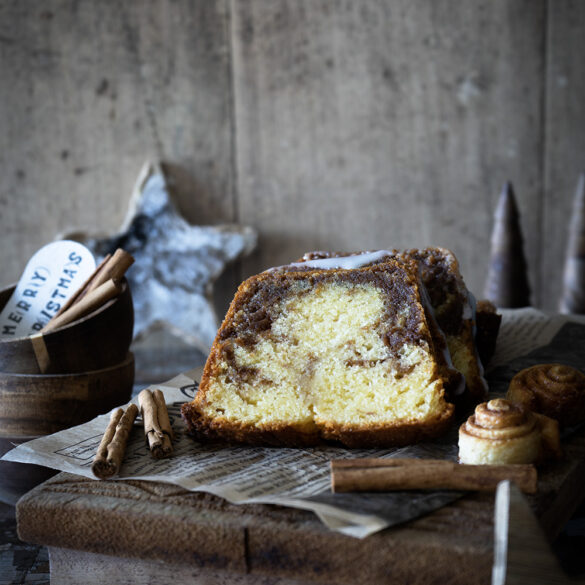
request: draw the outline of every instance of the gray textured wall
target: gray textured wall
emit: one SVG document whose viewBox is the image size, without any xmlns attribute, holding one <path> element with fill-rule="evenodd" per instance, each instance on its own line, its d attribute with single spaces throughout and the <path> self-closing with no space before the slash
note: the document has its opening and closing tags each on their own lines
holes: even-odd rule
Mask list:
<svg viewBox="0 0 585 585">
<path fill-rule="evenodd" d="M 121 224 L 136 176 L 146 158 L 165 160 L 176 184 L 179 208 L 191 223 L 243 222 L 260 230 L 260 248 L 220 282 L 219 296 L 228 299 L 240 277 L 292 259 L 311 249 L 354 249 L 443 245 L 457 253 L 468 284 L 480 297 L 486 272 L 492 216 L 503 181 L 512 179 L 517 191 L 535 306 L 556 307 L 570 208 L 578 175 L 585 167 L 585 87 L 583 60 L 585 45 L 585 3 L 577 0 L 490 0 L 412 2 L 408 0 L 312 1 L 102 0 L 49 0 L 44 2 L 0 0 L 0 211 L 2 286 L 16 280 L 31 253 L 58 234 L 73 229 L 114 233 Z"/>
</svg>

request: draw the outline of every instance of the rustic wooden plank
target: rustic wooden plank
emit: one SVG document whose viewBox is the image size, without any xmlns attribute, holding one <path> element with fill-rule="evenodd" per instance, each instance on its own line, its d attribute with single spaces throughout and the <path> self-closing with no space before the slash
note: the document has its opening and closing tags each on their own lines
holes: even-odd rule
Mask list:
<svg viewBox="0 0 585 585">
<path fill-rule="evenodd" d="M 247 273 L 288 261 L 309 249 L 356 249 L 442 245 L 452 248 L 461 261 L 463 272 L 473 291 L 483 290 L 493 210 L 503 182 L 509 178 L 516 186 L 532 273 L 538 264 L 541 181 L 542 97 L 544 2 L 531 0 L 414 3 L 407 0 L 321 3 L 290 1 L 249 0 L 232 3 L 233 53 L 238 202 L 241 221 L 258 225 L 261 231 L 261 250 L 244 264 Z"/>
<path fill-rule="evenodd" d="M 153 157 L 170 161 L 169 171 L 176 184 L 179 206 L 187 220 L 201 224 L 233 221 L 230 66 L 226 3 L 185 0 L 148 0 L 121 4 L 113 0 L 51 0 L 41 3 L 0 1 L 0 69 L 2 73 L 2 99 L 0 103 L 0 229 L 3 235 L 2 280 L 7 284 L 16 280 L 31 253 L 58 234 L 71 229 L 110 232 L 117 230 L 123 220 L 133 184 L 145 160 Z"/>
<path fill-rule="evenodd" d="M 178 585 L 302 585 L 306 582 L 295 580 L 258 577 L 230 572 L 201 569 L 188 564 L 177 563 L 171 564 L 152 561 L 121 558 L 98 554 L 50 547 L 49 553 L 51 572 L 51 583 L 58 585 L 77 585 L 81 583 L 88 585 L 102 585 L 106 583 L 114 583 L 118 585 L 137 585 L 167 583 Z"/>
<path fill-rule="evenodd" d="M 441 244 L 455 249 L 472 289 L 482 290 L 491 216 L 502 181 L 515 180 L 528 242 L 528 252 L 532 273 L 538 261 L 541 119 L 543 0 L 474 1 L 461 6 L 452 0 L 420 5 L 400 0 L 371 0 L 361 4 L 272 3 L 254 0 L 234 4 L 161 0 L 129 3 L 51 0 L 42 4 L 0 2 L 0 62 L 3 73 L 3 98 L 0 108 L 1 137 L 0 224 L 8 252 L 2 253 L 5 282 L 16 280 L 25 260 L 39 245 L 68 228 L 113 230 L 120 224 L 137 170 L 148 155 L 166 158 L 178 186 L 180 207 L 188 219 L 203 223 L 237 219 L 261 227 L 263 250 L 246 264 L 246 274 L 287 260 L 310 248 L 357 248 Z M 231 88 L 230 33 L 233 37 L 234 92 Z M 233 151 L 237 156 L 237 185 L 232 172 Z M 221 286 L 234 288 L 232 275 Z"/>
<path fill-rule="evenodd" d="M 360 583 L 382 584 L 393 578 L 396 582 L 427 583 L 429 574 L 440 574 L 444 583 L 489 583 L 492 544 L 491 501 L 485 498 L 475 510 L 483 526 L 469 526 L 471 508 L 463 504 L 462 512 L 446 517 L 439 524 L 427 523 L 419 530 L 415 521 L 409 528 L 389 530 L 360 540 L 329 531 L 312 513 L 272 506 L 252 505 L 233 506 L 209 494 L 187 493 L 173 486 L 141 482 L 98 482 L 61 474 L 28 494 L 18 503 L 17 515 L 20 538 L 26 541 L 110 556 L 193 566 L 196 570 L 225 571 L 257 578 L 297 579 L 302 582 L 351 584 Z M 463 531 L 464 537 L 454 529 L 466 520 Z"/>
<path fill-rule="evenodd" d="M 252 583 L 262 579 L 290 579 L 308 583 L 379 584 L 391 582 L 428 583 L 432 575 L 443 583 L 489 583 L 493 558 L 494 494 L 471 494 L 428 515 L 359 540 L 328 530 L 312 513 L 277 506 L 247 505 L 236 506 L 210 494 L 187 492 L 177 486 L 139 481 L 94 481 L 67 474 L 60 474 L 27 494 L 17 504 L 19 536 L 26 541 L 100 555 L 133 559 L 132 565 L 144 571 L 158 562 L 180 567 L 179 574 L 184 575 L 190 565 L 195 571 L 226 572 L 249 576 Z M 536 515 L 542 520 L 553 509 L 555 518 L 541 523 L 548 538 L 552 538 L 558 529 L 571 515 L 582 498 L 585 481 L 585 431 L 564 442 L 565 459 L 540 470 L 538 493 L 528 499 Z M 82 555 L 78 559 L 78 569 L 88 562 L 107 562 Z M 65 561 L 70 566 L 74 558 L 70 554 Z"/>
<path fill-rule="evenodd" d="M 585 4 L 576 0 L 548 1 L 547 16 L 547 50 L 545 154 L 544 159 L 545 181 L 545 193 L 542 228 L 542 259 L 540 275 L 543 303 L 548 309 L 557 310 L 561 288 L 563 264 L 573 201 L 580 173 L 585 172 L 585 110 L 583 106 L 585 91 L 585 79 L 582 56 L 585 50 Z"/>
</svg>

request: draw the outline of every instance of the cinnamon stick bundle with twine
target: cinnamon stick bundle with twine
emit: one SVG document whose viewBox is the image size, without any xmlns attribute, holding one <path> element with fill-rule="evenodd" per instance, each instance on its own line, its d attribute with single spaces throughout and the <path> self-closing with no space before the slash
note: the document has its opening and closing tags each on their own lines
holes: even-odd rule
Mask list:
<svg viewBox="0 0 585 585">
<path fill-rule="evenodd" d="M 461 464 L 450 461 L 430 459 L 391 459 L 367 458 L 363 459 L 331 460 L 331 484 L 333 492 L 377 492 L 407 490 L 436 490 L 440 489 L 470 491 L 494 491 L 501 480 L 512 480 L 520 490 L 526 493 L 535 493 L 537 489 L 537 473 L 534 465 L 518 464 L 494 465 L 475 465 Z"/>
<path fill-rule="evenodd" d="M 163 393 L 160 389 L 156 389 L 152 392 L 148 389 L 144 389 L 139 394 L 138 399 L 141 409 L 144 426 L 144 431 L 146 440 L 152 455 L 155 459 L 159 459 L 167 457 L 173 452 L 172 440 L 174 437 Z"/>
<path fill-rule="evenodd" d="M 92 466 L 92 471 L 97 478 L 102 479 L 106 479 L 115 475 L 118 473 L 124 458 L 128 439 L 135 420 L 138 413 L 138 407 L 134 404 L 130 404 L 125 411 L 121 407 L 112 412 L 109 425 L 106 429 L 96 453 Z"/>
</svg>

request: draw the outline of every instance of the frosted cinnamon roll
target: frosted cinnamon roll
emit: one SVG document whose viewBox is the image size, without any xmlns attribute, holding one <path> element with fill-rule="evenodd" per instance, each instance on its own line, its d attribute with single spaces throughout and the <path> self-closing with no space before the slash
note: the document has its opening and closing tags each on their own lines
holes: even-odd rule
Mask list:
<svg viewBox="0 0 585 585">
<path fill-rule="evenodd" d="M 459 428 L 459 459 L 461 463 L 476 464 L 518 464 L 535 463 L 560 454 L 558 424 L 554 421 L 503 399 L 494 399 L 476 406 L 475 413 Z"/>
<path fill-rule="evenodd" d="M 506 398 L 511 401 L 535 412 L 543 414 L 558 421 L 561 426 L 572 426 L 585 420 L 585 375 L 578 370 L 566 365 L 554 363 L 533 366 L 520 371 L 511 381 Z"/>
</svg>

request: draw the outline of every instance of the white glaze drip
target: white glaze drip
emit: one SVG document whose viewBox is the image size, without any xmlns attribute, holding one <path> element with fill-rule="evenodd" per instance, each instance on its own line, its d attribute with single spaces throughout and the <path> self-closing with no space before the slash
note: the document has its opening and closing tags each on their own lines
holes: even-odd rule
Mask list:
<svg viewBox="0 0 585 585">
<path fill-rule="evenodd" d="M 446 363 L 448 368 L 454 370 L 459 371 L 454 367 L 450 351 L 449 350 L 447 341 L 444 333 L 438 324 L 435 315 L 435 311 L 431 303 L 428 291 L 424 284 L 421 281 L 420 290 L 420 297 L 422 305 L 428 320 L 432 320 L 434 325 L 434 329 L 441 338 L 443 342 L 441 351 L 443 358 Z M 455 396 L 461 395 L 465 390 L 466 385 L 464 376 L 460 371 L 459 373 L 461 374 L 459 382 L 451 390 L 452 395 Z"/>
<path fill-rule="evenodd" d="M 393 255 L 392 252 L 385 250 L 379 250 L 372 252 L 365 252 L 358 254 L 348 256 L 310 260 L 302 262 L 291 263 L 286 267 L 306 267 L 318 269 L 344 269 L 348 270 L 361 268 L 369 264 L 377 261 L 384 257 Z"/>
</svg>

